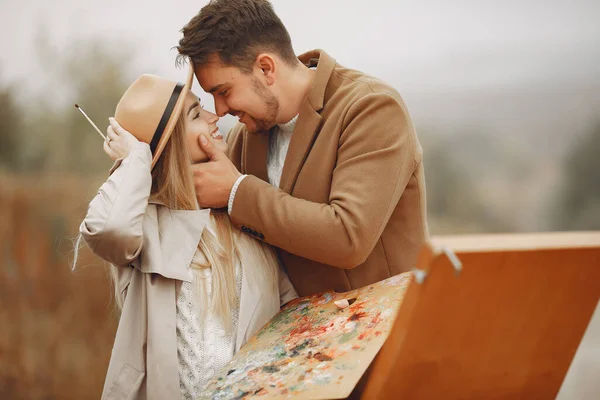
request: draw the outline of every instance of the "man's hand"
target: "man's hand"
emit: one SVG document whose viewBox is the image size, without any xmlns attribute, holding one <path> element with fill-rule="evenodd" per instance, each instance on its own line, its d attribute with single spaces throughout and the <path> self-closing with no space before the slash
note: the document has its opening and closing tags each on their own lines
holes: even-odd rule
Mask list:
<svg viewBox="0 0 600 400">
<path fill-rule="evenodd" d="M 204 135 L 199 135 L 199 144 L 201 148 L 210 159 L 206 162 L 192 165 L 193 176 L 196 194 L 200 207 L 205 208 L 222 208 L 227 206 L 231 190 L 236 181 L 241 174 L 223 152 L 217 149 Z"/>
<path fill-rule="evenodd" d="M 135 144 L 139 142 L 135 136 L 120 126 L 120 125 L 112 116 L 109 120 L 110 124 L 107 129 L 107 133 L 103 148 L 107 155 L 114 161 L 127 157 L 131 151 Z"/>
</svg>

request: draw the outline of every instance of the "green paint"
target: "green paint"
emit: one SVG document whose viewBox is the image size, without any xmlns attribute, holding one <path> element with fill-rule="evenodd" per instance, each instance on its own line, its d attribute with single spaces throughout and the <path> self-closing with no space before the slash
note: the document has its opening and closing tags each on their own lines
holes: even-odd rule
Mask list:
<svg viewBox="0 0 600 400">
<path fill-rule="evenodd" d="M 358 334 L 357 330 L 353 330 L 352 332 L 346 333 L 340 336 L 338 343 L 341 344 L 345 343 L 355 338 Z"/>
<path fill-rule="evenodd" d="M 279 371 L 279 369 L 277 366 L 271 365 L 270 365 L 263 367 L 262 370 L 264 372 L 270 373 L 274 373 Z"/>
<path fill-rule="evenodd" d="M 307 339 L 302 344 L 295 347 L 290 350 L 293 351 L 299 351 L 297 352 L 304 350 L 308 345 L 311 341 Z"/>
<path fill-rule="evenodd" d="M 299 311 L 297 308 L 308 303 L 300 303 L 292 307 L 282 310 L 274 317 L 270 321 L 258 334 L 257 337 L 260 338 L 264 334 L 268 332 L 276 332 L 286 334 L 291 330 L 291 328 L 286 331 L 281 331 L 281 326 L 292 325 L 296 322 L 296 318 L 294 316 L 301 316 L 309 314 L 311 309 L 310 304 Z"/>
<path fill-rule="evenodd" d="M 287 352 L 286 351 L 282 349 L 283 350 L 278 351 L 275 355 L 276 358 L 279 359 L 283 358 L 287 356 Z"/>
</svg>

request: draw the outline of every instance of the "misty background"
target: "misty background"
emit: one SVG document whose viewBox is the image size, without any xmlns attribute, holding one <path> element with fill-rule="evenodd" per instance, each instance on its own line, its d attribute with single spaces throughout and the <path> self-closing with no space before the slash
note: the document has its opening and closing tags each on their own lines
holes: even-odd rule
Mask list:
<svg viewBox="0 0 600 400">
<path fill-rule="evenodd" d="M 393 85 L 405 100 L 424 149 L 430 230 L 435 236 L 444 234 L 573 230 L 600 230 L 600 1 L 594 0 L 548 1 L 430 0 L 391 1 L 307 0 L 300 2 L 273 0 L 274 8 L 289 30 L 297 54 L 316 48 L 324 49 L 341 64 L 374 75 Z M 20 2 L 1 0 L 0 11 L 0 398 L 80 398 L 100 392 L 116 327 L 107 280 L 100 262 L 89 253 L 83 256 L 84 269 L 72 274 L 69 269 L 73 237 L 91 199 L 112 164 L 102 150 L 102 141 L 72 105 L 77 102 L 103 130 L 122 93 L 141 73 L 152 73 L 183 81 L 186 72 L 175 67 L 176 49 L 182 27 L 207 1 L 187 1 L 153 3 L 137 0 L 90 2 L 30 0 Z M 600 398 L 600 387 L 590 370 L 599 371 L 600 340 L 595 340 L 584 354 L 583 366 L 573 378 L 572 388 L 563 388 L 564 398 Z M 213 102 L 195 82 L 193 89 L 211 110 Z M 218 122 L 223 133 L 235 124 L 231 116 Z"/>
</svg>

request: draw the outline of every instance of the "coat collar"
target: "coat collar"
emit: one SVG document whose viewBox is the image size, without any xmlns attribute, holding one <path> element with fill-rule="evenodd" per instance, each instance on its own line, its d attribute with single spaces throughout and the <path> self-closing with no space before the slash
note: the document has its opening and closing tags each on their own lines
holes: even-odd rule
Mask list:
<svg viewBox="0 0 600 400">
<path fill-rule="evenodd" d="M 305 161 L 317 135 L 322 121 L 320 113 L 324 105 L 327 85 L 336 65 L 336 60 L 321 50 L 312 50 L 297 57 L 308 66 L 316 66 L 316 72 L 313 82 L 301 104 L 297 123 L 292 136 L 281 177 L 280 188 L 288 193 L 292 192 L 300 170 Z M 242 169 L 245 173 L 254 175 L 263 180 L 268 182 L 267 165 L 267 155 L 269 143 L 269 132 L 264 132 L 252 134 L 244 131 L 244 143 L 242 153 Z"/>
<path fill-rule="evenodd" d="M 146 259 L 160 260 L 162 262 L 145 263 L 143 258 L 141 262 L 141 272 L 148 273 L 157 273 L 167 278 L 190 282 L 193 278 L 189 267 L 197 249 L 201 235 L 210 218 L 210 209 L 196 210 L 172 210 L 163 206 L 152 204 L 147 209 L 147 217 L 143 223 L 152 225 L 144 228 L 148 235 L 152 235 L 156 237 L 148 238 L 150 243 L 159 244 L 158 248 L 145 248 L 146 251 L 154 254 Z"/>
<path fill-rule="evenodd" d="M 269 132 L 263 132 L 251 134 L 244 130 L 244 137 L 242 153 L 242 170 L 244 173 L 256 176 L 264 181 L 268 182 L 267 161 L 267 154 L 269 146 Z"/>
<path fill-rule="evenodd" d="M 316 73 L 311 87 L 308 92 L 306 97 L 312 109 L 317 112 L 321 111 L 325 102 L 325 92 L 332 73 L 336 65 L 336 60 L 325 52 L 323 50 L 317 49 L 305 53 L 298 56 L 299 60 L 309 67 L 313 67 L 316 66 Z"/>
</svg>

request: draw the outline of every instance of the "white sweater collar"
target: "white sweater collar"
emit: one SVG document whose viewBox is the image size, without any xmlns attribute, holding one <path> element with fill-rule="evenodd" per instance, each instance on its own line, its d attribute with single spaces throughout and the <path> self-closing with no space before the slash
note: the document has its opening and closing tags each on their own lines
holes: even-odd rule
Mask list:
<svg viewBox="0 0 600 400">
<path fill-rule="evenodd" d="M 298 114 L 296 116 L 286 123 L 277 125 L 280 131 L 283 132 L 288 133 L 292 133 L 295 127 L 298 118 Z"/>
</svg>

